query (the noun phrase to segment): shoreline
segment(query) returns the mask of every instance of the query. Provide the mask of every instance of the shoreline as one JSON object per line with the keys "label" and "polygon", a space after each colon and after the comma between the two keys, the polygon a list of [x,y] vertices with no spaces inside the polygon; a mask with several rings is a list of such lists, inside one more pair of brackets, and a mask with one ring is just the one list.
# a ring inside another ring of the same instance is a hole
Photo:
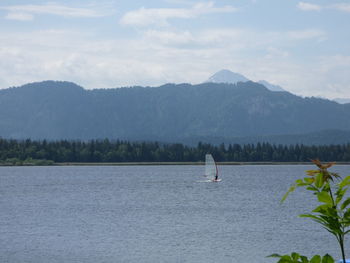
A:
{"label": "shoreline", "polygon": [[[168,165],[205,165],[205,162],[122,162],[118,163],[56,163],[53,165],[60,166],[135,166]],[[217,165],[313,165],[313,163],[311,162],[216,162]],[[350,162],[335,162],[336,164],[341,165],[350,165]]]}
{"label": "shoreline", "polygon": [[[30,163],[20,165],[10,164],[0,164],[0,167],[11,167],[32,166],[150,166],[185,165],[204,165],[204,162],[129,162],[107,163],[103,162],[99,163],[85,163],[67,162],[62,163],[55,163],[47,165],[43,164],[43,165],[30,164]],[[313,163],[309,162],[217,162],[217,165],[313,165]],[[336,165],[350,165],[350,162],[335,162]]]}

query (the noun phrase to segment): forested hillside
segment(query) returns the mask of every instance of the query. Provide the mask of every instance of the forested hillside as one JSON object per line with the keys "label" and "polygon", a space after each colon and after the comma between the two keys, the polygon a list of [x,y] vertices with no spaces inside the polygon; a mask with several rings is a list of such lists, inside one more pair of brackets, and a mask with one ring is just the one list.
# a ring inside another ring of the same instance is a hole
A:
{"label": "forested hillside", "polygon": [[[25,139],[75,139],[84,140],[104,138],[126,140],[196,143],[200,141],[216,140],[227,143],[234,143],[243,137],[256,142],[256,138],[265,138],[265,141],[287,135],[289,139],[307,133],[321,134],[317,144],[329,143],[325,140],[337,136],[322,135],[323,130],[343,131],[342,135],[344,139],[336,143],[347,143],[350,138],[350,104],[342,105],[332,101],[316,98],[302,98],[286,92],[272,92],[260,84],[252,82],[229,84],[204,83],[199,85],[181,84],[168,84],[158,87],[140,87],[86,90],[73,83],[65,82],[46,81],[46,82],[28,84],[21,87],[0,90],[0,136],[4,138]],[[277,143],[284,143],[283,139]],[[285,143],[293,143],[292,140]]]}

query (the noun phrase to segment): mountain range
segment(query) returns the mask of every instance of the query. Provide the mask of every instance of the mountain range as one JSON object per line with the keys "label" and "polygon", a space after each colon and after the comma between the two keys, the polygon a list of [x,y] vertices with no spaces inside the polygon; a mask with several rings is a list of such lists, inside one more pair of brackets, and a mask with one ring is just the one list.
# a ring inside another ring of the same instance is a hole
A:
{"label": "mountain range", "polygon": [[72,82],[44,81],[7,89],[0,90],[0,137],[20,139],[77,139],[82,140],[106,138],[139,141],[148,140],[166,142],[180,142],[188,144],[195,144],[199,141],[214,143],[254,143],[258,141],[281,143],[329,144],[350,142],[350,104],[341,104],[328,100],[317,98],[303,98],[284,91],[272,91],[261,84],[249,81],[234,84],[207,82],[198,85],[184,84],[167,84],[157,87],[138,87],[86,90]]}

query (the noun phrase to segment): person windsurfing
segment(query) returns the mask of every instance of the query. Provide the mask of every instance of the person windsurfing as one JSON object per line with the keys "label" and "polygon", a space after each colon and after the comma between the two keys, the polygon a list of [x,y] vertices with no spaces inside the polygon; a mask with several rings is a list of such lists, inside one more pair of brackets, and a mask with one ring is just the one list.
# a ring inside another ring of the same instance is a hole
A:
{"label": "person windsurfing", "polygon": [[215,182],[218,182],[219,181],[218,176],[218,172],[216,172],[216,174],[213,180],[211,181]]}

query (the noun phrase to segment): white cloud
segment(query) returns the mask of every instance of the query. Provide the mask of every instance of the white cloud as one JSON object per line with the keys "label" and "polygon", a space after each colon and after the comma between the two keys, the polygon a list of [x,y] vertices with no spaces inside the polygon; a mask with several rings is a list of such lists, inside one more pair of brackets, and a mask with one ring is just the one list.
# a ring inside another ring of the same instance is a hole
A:
{"label": "white cloud", "polygon": [[8,13],[5,17],[7,19],[14,20],[25,21],[29,21],[34,19],[34,16],[28,13],[12,12]]}
{"label": "white cloud", "polygon": [[350,13],[350,4],[348,3],[337,3],[339,4],[335,4],[331,6],[331,8],[341,11]]}
{"label": "white cloud", "polygon": [[204,14],[217,13],[228,13],[235,12],[237,9],[231,6],[215,7],[213,2],[207,2],[205,3],[198,3],[194,5],[190,8],[140,8],[140,9],[128,12],[120,19],[120,23],[124,25],[142,26],[155,25],[159,25],[161,26],[168,25],[168,19],[175,18],[192,18],[197,17]]}
{"label": "white cloud", "polygon": [[313,4],[305,2],[299,2],[297,6],[300,9],[304,11],[319,11],[323,8],[319,5]]}
{"label": "white cloud", "polygon": [[[320,33],[304,33],[318,31],[314,29],[288,32],[266,32],[233,28],[219,29],[214,28],[200,31],[146,30],[139,38],[131,39],[125,39],[119,38],[107,40],[97,40],[91,32],[87,33],[78,32],[71,30],[54,30],[36,31],[24,33],[5,33],[0,35],[0,76],[8,76],[0,79],[0,87],[5,88],[30,82],[48,79],[73,81],[87,88],[108,88],[124,86],[143,85],[155,86],[170,82],[178,83],[182,82],[197,83],[202,82],[219,69],[227,68],[245,75],[252,80],[264,79],[277,84],[294,93],[306,95],[319,95],[333,97],[350,96],[348,88],[350,64],[350,58],[341,56],[316,59],[312,61],[306,58],[298,62],[293,55],[293,48],[298,45],[299,41],[313,41],[324,35]],[[303,34],[307,36],[298,37]]]}
{"label": "white cloud", "polygon": [[144,34],[145,38],[156,41],[159,41],[164,44],[178,45],[179,44],[187,44],[192,42],[195,40],[193,36],[189,31],[181,32],[165,31],[151,30],[147,30]]}
{"label": "white cloud", "polygon": [[181,8],[173,9],[168,8],[156,9],[149,9],[141,8],[135,11],[131,11],[127,13],[121,18],[120,23],[124,25],[147,26],[151,24],[167,25],[167,19],[172,18],[189,18],[193,15],[185,9],[179,9]]}
{"label": "white cloud", "polygon": [[297,45],[301,41],[321,41],[327,38],[326,32],[316,29],[309,29],[294,31],[278,32],[270,31],[264,31],[264,32],[247,29],[229,28],[214,28],[212,29],[208,29],[197,32],[169,30],[146,30],[143,35],[144,41],[150,43],[166,46],[176,47],[180,49],[199,49],[203,48],[214,49],[222,49],[222,53],[227,48],[238,50],[256,50],[269,48],[275,46],[292,47]]}
{"label": "white cloud", "polygon": [[175,4],[188,5],[193,5],[194,3],[193,1],[187,0],[163,0],[166,2],[171,4]]}
{"label": "white cloud", "polygon": [[78,8],[61,5],[55,4],[45,4],[43,5],[20,5],[4,6],[0,6],[0,10],[5,10],[9,12],[5,18],[11,19],[24,20],[29,20],[33,19],[34,15],[43,14],[55,15],[59,16],[70,17],[91,17],[89,18],[105,16],[109,13],[105,11],[100,11],[95,8]]}
{"label": "white cloud", "polygon": [[326,37],[326,32],[325,32],[321,30],[313,29],[306,29],[308,30],[290,31],[286,34],[292,39],[299,40],[312,39],[316,39],[320,41],[324,40]]}
{"label": "white cloud", "polygon": [[350,97],[349,88],[349,75],[348,73],[350,69],[350,56],[338,55],[333,55],[329,56],[324,56],[317,58],[317,59],[312,67],[310,67],[309,72],[308,84],[311,88],[308,92],[312,95],[325,96],[329,98],[345,97],[348,98]]}
{"label": "white cloud", "polygon": [[350,4],[348,3],[337,3],[323,6],[309,3],[305,2],[299,2],[297,6],[300,9],[304,11],[320,11],[326,9],[331,9],[344,12],[350,13]]}
{"label": "white cloud", "polygon": [[266,52],[267,50],[267,55],[266,53],[265,58],[269,59],[278,58],[285,58],[289,56],[290,55],[289,52],[286,51],[279,48],[274,47],[270,46],[271,47],[267,47]]}

